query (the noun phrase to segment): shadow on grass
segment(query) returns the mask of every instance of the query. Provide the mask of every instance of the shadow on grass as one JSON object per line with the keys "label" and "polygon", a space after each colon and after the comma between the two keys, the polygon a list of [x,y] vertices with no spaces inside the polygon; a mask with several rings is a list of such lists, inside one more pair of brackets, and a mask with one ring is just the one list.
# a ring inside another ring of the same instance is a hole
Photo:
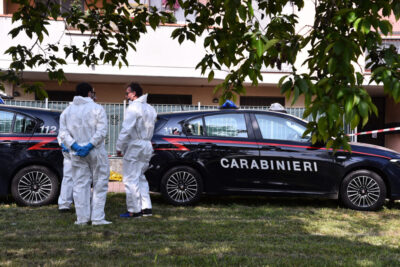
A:
{"label": "shadow on grass", "polygon": [[[154,217],[135,220],[120,219],[116,213],[126,209],[125,194],[112,193],[108,195],[106,210],[107,217],[113,221],[112,225],[96,227],[91,226],[79,227],[73,225],[74,214],[62,215],[55,212],[55,205],[38,209],[14,207],[7,211],[7,216],[0,216],[2,223],[0,234],[5,242],[0,242],[0,265],[47,265],[70,266],[147,266],[151,265],[172,266],[259,266],[263,265],[300,266],[398,266],[400,258],[397,237],[389,234],[384,222],[368,216],[388,213],[387,211],[368,214],[337,208],[337,201],[333,200],[258,197],[254,196],[205,196],[199,204],[194,207],[175,207],[166,203],[160,195],[152,194],[153,206],[156,213]],[[18,213],[18,220],[12,217],[10,212]],[[333,212],[327,212],[326,208],[332,208]],[[399,202],[394,204],[399,209]]]}
{"label": "shadow on grass", "polygon": [[[221,205],[225,206],[234,205],[242,205],[246,206],[259,207],[267,205],[277,207],[287,207],[330,208],[334,209],[341,208],[346,210],[347,208],[342,205],[339,200],[322,198],[300,197],[276,197],[266,196],[244,195],[224,195],[220,196],[212,195],[203,195],[198,203],[191,206],[200,206]],[[151,193],[151,198],[153,205],[171,205],[158,193]],[[120,198],[121,205],[125,205],[125,193],[109,193],[109,197],[113,197]],[[389,209],[400,209],[400,201],[391,202],[387,201],[385,207]]]}
{"label": "shadow on grass", "polygon": [[7,204],[11,204],[15,203],[12,197],[13,196],[1,196],[0,199],[0,205]]}

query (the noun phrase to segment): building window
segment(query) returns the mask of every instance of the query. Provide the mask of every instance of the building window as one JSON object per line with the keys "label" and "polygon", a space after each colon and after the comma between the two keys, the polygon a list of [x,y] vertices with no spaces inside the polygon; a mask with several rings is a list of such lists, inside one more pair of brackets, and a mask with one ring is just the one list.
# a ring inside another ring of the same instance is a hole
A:
{"label": "building window", "polygon": [[283,97],[272,97],[252,96],[241,96],[240,99],[240,106],[269,106],[273,103],[279,103],[283,106],[285,106],[285,98]]}
{"label": "building window", "polygon": [[[383,39],[382,41],[382,45],[379,47],[385,48],[389,48],[392,44],[396,49],[397,53],[400,53],[400,39]],[[366,51],[365,54],[365,58],[369,55],[368,51]],[[370,62],[369,60],[365,62],[365,66],[368,66],[366,65]],[[370,69],[365,69],[365,71],[370,71]]]}
{"label": "building window", "polygon": [[[186,17],[183,10],[179,5],[178,1],[176,1],[172,8],[166,5],[167,1],[165,0],[140,0],[140,4],[144,5],[147,7],[151,6],[157,8],[157,10],[170,12],[173,13],[174,17],[175,17],[176,21],[172,21],[169,23],[177,23],[181,24],[186,23],[187,20],[192,21],[194,21],[196,16],[193,14],[188,14]],[[129,0],[129,4],[133,7],[134,7],[138,6],[137,2],[134,0]]]}
{"label": "building window", "polygon": [[81,10],[84,11],[84,0],[35,0],[35,3],[42,3],[46,5],[48,5],[51,3],[60,5],[60,11],[63,12],[67,12],[72,8],[70,7],[75,6],[80,7]]}
{"label": "building window", "polygon": [[148,103],[153,104],[175,104],[182,105],[180,104],[191,105],[192,103],[192,95],[179,95],[159,94],[149,94],[148,99]]}
{"label": "building window", "polygon": [[47,91],[48,95],[49,101],[72,101],[75,95],[75,91]]}

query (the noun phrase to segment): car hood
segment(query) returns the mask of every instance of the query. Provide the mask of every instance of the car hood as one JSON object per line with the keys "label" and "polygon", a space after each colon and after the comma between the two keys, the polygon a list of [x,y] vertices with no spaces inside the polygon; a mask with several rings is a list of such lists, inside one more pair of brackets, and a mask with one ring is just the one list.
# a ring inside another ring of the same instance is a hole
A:
{"label": "car hood", "polygon": [[391,158],[396,158],[400,159],[400,153],[394,150],[384,147],[376,145],[361,143],[350,142],[351,148],[352,146],[352,151],[374,154]]}

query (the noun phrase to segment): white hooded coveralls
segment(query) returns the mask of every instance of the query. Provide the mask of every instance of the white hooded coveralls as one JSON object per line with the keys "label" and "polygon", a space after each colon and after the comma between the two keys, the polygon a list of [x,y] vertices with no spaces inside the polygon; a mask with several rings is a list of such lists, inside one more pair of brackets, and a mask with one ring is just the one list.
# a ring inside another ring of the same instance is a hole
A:
{"label": "white hooded coveralls", "polygon": [[[63,161],[63,181],[62,179],[60,194],[58,200],[58,208],[61,209],[70,209],[73,202],[73,190],[72,171],[71,158],[70,154],[66,152],[62,152],[64,158]],[[58,138],[58,142],[61,146],[62,143],[59,137]],[[63,113],[60,117],[60,121],[62,120],[61,117],[66,115]]]}
{"label": "white hooded coveralls", "polygon": [[[105,219],[104,208],[108,189],[109,169],[109,164],[108,157],[104,142],[107,132],[107,118],[106,113],[103,107],[95,103],[91,98],[87,97],[75,96],[72,104],[65,109],[60,118],[59,140],[70,150],[72,168],[73,190],[73,196],[77,218],[76,223],[80,224],[90,222],[99,222]],[[79,146],[84,146],[91,142],[94,147],[87,156],[83,158],[76,155],[71,146],[76,142]],[[93,182],[93,193],[91,202],[91,185]]]}
{"label": "white hooded coveralls", "polygon": [[72,171],[71,158],[69,153],[65,152],[63,152],[64,159],[63,162],[63,178],[62,180],[60,194],[58,200],[58,208],[61,209],[70,209],[73,202],[73,188]]}
{"label": "white hooded coveralls", "polygon": [[116,150],[123,152],[123,180],[125,187],[127,208],[128,212],[137,213],[144,209],[151,209],[152,207],[149,192],[149,187],[144,173],[147,169],[152,155],[153,149],[151,139],[153,135],[154,127],[157,115],[155,109],[147,103],[147,93],[130,103],[125,113],[125,116],[116,146]]}

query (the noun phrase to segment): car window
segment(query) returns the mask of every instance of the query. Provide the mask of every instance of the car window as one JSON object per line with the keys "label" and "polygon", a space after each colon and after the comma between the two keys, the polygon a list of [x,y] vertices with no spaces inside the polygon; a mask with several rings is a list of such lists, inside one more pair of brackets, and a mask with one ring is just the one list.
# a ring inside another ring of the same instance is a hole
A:
{"label": "car window", "polygon": [[188,135],[197,136],[203,136],[204,134],[203,127],[203,123],[202,118],[197,118],[190,121],[185,124],[185,128]]}
{"label": "car window", "polygon": [[36,123],[36,121],[29,117],[18,114],[17,113],[15,121],[13,132],[16,133],[24,133],[29,134],[33,133]]}
{"label": "car window", "polygon": [[235,137],[240,137],[247,138],[248,136],[244,114],[222,114],[218,115],[211,115],[205,117],[205,122],[206,132],[208,136],[212,136]]}
{"label": "car window", "polygon": [[0,133],[10,133],[11,131],[12,124],[14,116],[14,113],[5,111],[0,111]]}
{"label": "car window", "polygon": [[306,127],[294,121],[280,117],[262,114],[255,114],[258,123],[263,139],[272,139],[294,141],[307,141],[309,138],[302,138],[303,133],[306,129]]}
{"label": "car window", "polygon": [[[157,120],[156,125],[158,130],[157,131],[156,130],[157,134],[173,136],[178,136],[182,134],[182,126],[180,122],[174,119],[171,119],[167,120],[163,118],[164,119]],[[157,123],[160,122],[160,124]]]}

